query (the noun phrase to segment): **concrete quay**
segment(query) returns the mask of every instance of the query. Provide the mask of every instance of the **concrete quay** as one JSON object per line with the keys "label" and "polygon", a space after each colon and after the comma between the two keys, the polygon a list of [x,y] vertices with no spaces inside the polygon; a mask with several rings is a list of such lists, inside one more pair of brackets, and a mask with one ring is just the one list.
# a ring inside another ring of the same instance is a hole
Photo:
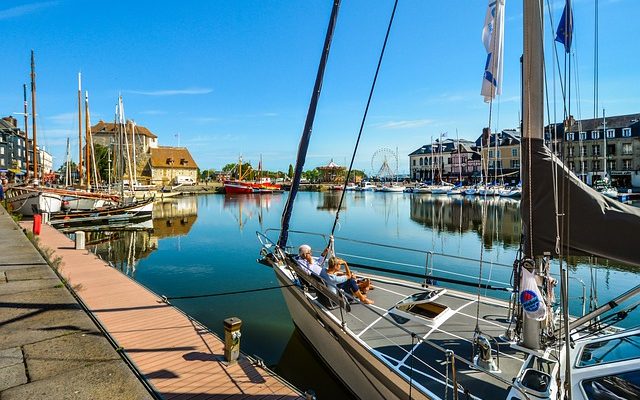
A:
{"label": "concrete quay", "polygon": [[0,205],[0,400],[21,399],[153,399],[153,397],[80,305],[7,212]]}
{"label": "concrete quay", "polygon": [[[106,385],[118,386],[113,392],[118,399],[154,397],[164,399],[238,399],[295,400],[303,398],[300,392],[250,357],[241,354],[237,362],[227,363],[223,355],[226,351],[223,341],[205,327],[176,308],[164,302],[158,295],[111,267],[105,262],[86,250],[75,250],[73,241],[47,224],[43,225],[37,245],[52,263],[92,318],[105,333],[110,341],[106,345],[115,359],[121,355],[140,377],[138,384],[141,389],[131,388],[104,373],[99,375]],[[1,236],[14,236],[9,241],[17,243],[19,238],[24,246],[12,252],[20,254],[30,252],[41,268],[38,276],[51,280],[50,284],[64,289],[57,276],[45,263],[24,235],[4,212],[0,232]],[[55,382],[56,388],[73,387],[69,396],[51,395],[45,382],[41,392],[51,398],[112,398],[100,393],[73,393],[77,389],[73,381]],[[20,341],[13,345],[10,340],[7,348],[12,350],[15,358],[11,365],[21,367],[25,377],[15,385],[20,388],[21,382],[30,377],[31,369],[28,356],[20,365]],[[37,303],[40,308],[50,308],[54,300],[47,298],[32,299],[27,292],[23,301]],[[71,348],[60,349],[54,356],[63,360],[78,349],[83,350],[82,343],[76,344]],[[81,326],[79,322],[72,323],[84,333],[97,329],[90,321]],[[56,316],[57,329],[67,329],[73,324]],[[0,307],[21,309],[17,301],[6,301]],[[12,330],[17,339],[28,327],[17,326]],[[39,398],[27,393],[22,393],[13,398]],[[0,400],[4,400],[13,388],[0,393]],[[30,231],[31,223],[21,222],[22,227]],[[86,347],[89,351],[95,346],[87,343]],[[136,381],[136,375],[129,370],[130,376]],[[106,354],[100,357],[111,361]],[[13,228],[9,235],[3,234]],[[119,348],[117,354],[112,346]],[[0,327],[4,324],[1,316]],[[4,333],[0,329],[0,339]],[[150,393],[143,392],[145,387]],[[21,261],[12,261],[16,265]],[[8,322],[13,322],[9,315]]]}

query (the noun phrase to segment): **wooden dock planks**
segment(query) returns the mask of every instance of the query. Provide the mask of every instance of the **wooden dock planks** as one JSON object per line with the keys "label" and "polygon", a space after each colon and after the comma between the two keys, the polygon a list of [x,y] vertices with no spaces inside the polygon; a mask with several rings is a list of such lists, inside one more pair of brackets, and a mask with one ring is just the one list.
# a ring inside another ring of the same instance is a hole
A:
{"label": "wooden dock planks", "polygon": [[158,296],[111,267],[105,262],[86,250],[74,250],[74,242],[48,225],[43,225],[40,237],[40,246],[54,250],[54,259],[57,255],[63,259],[59,270],[82,300],[161,396],[166,399],[184,400],[207,399],[302,399],[301,395],[269,371],[255,366],[244,356],[234,365],[227,366],[223,363],[224,344],[217,336],[173,307],[164,303]]}

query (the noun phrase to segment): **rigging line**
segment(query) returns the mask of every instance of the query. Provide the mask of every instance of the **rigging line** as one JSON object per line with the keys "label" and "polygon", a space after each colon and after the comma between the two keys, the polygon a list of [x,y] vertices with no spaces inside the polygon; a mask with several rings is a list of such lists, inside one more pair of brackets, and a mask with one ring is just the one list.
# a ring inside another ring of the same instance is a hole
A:
{"label": "rigging line", "polygon": [[334,234],[339,218],[340,211],[343,203],[349,178],[351,174],[355,158],[359,145],[368,113],[370,105],[376,84],[385,51],[398,4],[398,0],[395,0],[383,44],[378,61],[365,109],[360,126],[359,131],[347,174],[345,178],[344,187],[342,191],[331,232],[332,236]]}
{"label": "rigging line", "polygon": [[267,287],[251,289],[242,290],[226,292],[222,292],[205,294],[194,295],[180,296],[161,296],[163,301],[172,300],[194,299],[199,298],[214,297],[240,294],[251,293],[257,292],[297,286],[294,282],[293,284],[282,285]]}

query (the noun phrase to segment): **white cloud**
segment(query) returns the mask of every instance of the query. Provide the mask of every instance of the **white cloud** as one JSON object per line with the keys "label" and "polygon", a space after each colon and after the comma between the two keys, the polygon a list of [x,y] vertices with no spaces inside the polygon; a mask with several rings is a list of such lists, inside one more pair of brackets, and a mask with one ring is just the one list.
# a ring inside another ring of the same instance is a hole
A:
{"label": "white cloud", "polygon": [[77,120],[78,116],[78,112],[66,112],[68,113],[63,113],[54,115],[47,117],[47,119],[55,123],[62,124],[66,124]]}
{"label": "white cloud", "polygon": [[415,128],[425,126],[433,123],[433,120],[427,119],[418,119],[414,120],[409,120],[389,121],[373,125],[374,127],[384,129],[404,129]]}
{"label": "white cloud", "polygon": [[57,5],[57,1],[49,1],[51,2],[46,2],[29,4],[10,8],[2,10],[0,10],[0,20],[15,18],[30,14],[51,6]]}
{"label": "white cloud", "polygon": [[184,89],[170,89],[150,91],[131,90],[125,91],[128,93],[141,95],[152,96],[164,96],[187,95],[200,95],[212,93],[213,89],[209,88],[186,88]]}

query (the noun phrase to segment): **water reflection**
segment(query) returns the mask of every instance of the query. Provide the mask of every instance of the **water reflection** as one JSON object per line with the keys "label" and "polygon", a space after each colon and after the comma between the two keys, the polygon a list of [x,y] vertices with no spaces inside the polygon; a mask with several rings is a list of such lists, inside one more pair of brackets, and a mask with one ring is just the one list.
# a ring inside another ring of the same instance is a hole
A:
{"label": "water reflection", "polygon": [[88,248],[102,258],[107,260],[112,266],[131,277],[135,277],[137,263],[141,260],[146,258],[158,248],[159,239],[176,236],[184,236],[188,234],[196,220],[198,210],[197,199],[195,196],[173,198],[154,203],[153,219],[142,224],[138,224],[122,230],[87,232],[87,244]]}
{"label": "water reflection", "polygon": [[[464,196],[466,197],[434,196],[427,194],[423,195],[413,195],[410,199],[410,220],[438,232],[457,233],[475,232],[479,237],[483,236],[483,243],[486,249],[490,249],[496,244],[501,244],[507,248],[517,248],[521,237],[520,202],[512,199],[502,198],[490,198],[486,200],[476,197]],[[484,237],[482,233],[482,216],[486,214],[485,233]]]}
{"label": "water reflection", "polygon": [[[318,210],[333,212],[337,211],[342,193],[341,191],[329,191],[327,192],[321,192],[321,196],[319,196],[319,201],[317,207]],[[342,206],[342,210],[346,210],[346,202],[343,202]]]}
{"label": "water reflection", "polygon": [[237,223],[240,229],[244,228],[247,222],[256,219],[261,230],[263,229],[264,218],[264,214],[269,212],[273,206],[277,206],[281,202],[283,198],[282,194],[278,193],[272,194],[267,193],[263,194],[250,194],[224,195],[223,208],[228,210]]}

